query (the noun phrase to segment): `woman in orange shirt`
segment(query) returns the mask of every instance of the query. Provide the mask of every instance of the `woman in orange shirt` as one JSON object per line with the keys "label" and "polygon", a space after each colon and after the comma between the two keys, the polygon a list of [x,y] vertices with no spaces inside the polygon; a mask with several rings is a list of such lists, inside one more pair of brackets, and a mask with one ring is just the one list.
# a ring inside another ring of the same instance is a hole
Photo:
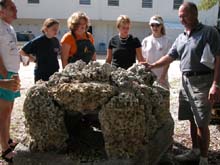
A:
{"label": "woman in orange shirt", "polygon": [[89,25],[89,19],[85,13],[81,12],[75,12],[68,18],[67,23],[68,27],[70,31],[65,34],[64,35],[61,40],[61,47],[62,50],[61,57],[63,69],[68,63],[72,63],[78,61],[76,60],[81,60],[87,63],[88,63],[92,60],[96,60],[96,57],[94,43],[94,39],[91,33],[87,32]]}

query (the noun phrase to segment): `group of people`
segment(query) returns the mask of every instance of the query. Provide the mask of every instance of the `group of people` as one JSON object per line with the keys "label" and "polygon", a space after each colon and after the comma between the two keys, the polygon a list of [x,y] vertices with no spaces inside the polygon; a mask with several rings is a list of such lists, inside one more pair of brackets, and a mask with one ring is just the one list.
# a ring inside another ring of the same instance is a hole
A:
{"label": "group of people", "polygon": [[[42,30],[43,34],[37,37],[24,45],[19,52],[22,56],[27,56],[31,62],[36,62],[35,72],[35,82],[39,80],[48,81],[51,75],[59,70],[58,55],[61,55],[62,66],[63,68],[69,63],[73,63],[78,60],[81,60],[87,63],[96,60],[96,56],[94,44],[94,39],[91,33],[88,32],[89,24],[89,17],[83,12],[75,12],[67,19],[67,25],[69,30],[61,39],[60,44],[56,36],[59,30],[59,23],[57,19],[47,18],[43,24]],[[121,68],[127,69],[136,63],[136,59],[140,62],[148,61],[150,62],[154,62],[165,54],[171,46],[171,44],[165,35],[165,30],[163,20],[160,16],[153,16],[150,21],[151,31],[152,29],[152,35],[144,39],[142,45],[137,37],[133,37],[129,32],[131,26],[131,22],[128,16],[124,15],[120,15],[117,19],[116,26],[119,33],[110,39],[107,51],[106,62]],[[164,87],[168,88],[167,70],[169,66],[157,69],[152,69],[158,78],[158,80]]]}
{"label": "group of people", "polygon": [[[139,39],[130,34],[131,22],[128,16],[124,15],[120,15],[117,19],[116,26],[118,33],[109,40],[107,51],[106,62],[114,66],[127,69],[137,61],[153,71],[157,78],[157,82],[162,86],[169,89],[167,73],[170,63],[176,59],[180,59],[180,67],[182,74],[182,87],[179,94],[179,120],[189,120],[192,142],[192,150],[186,154],[175,156],[180,161],[198,159],[201,165],[208,165],[208,152],[210,135],[208,126],[210,119],[212,103],[220,102],[220,38],[218,33],[214,28],[204,25],[198,21],[198,11],[196,5],[190,2],[184,2],[179,9],[178,16],[185,29],[183,33],[179,35],[172,45],[166,36],[164,24],[162,17],[157,15],[150,18],[149,23],[152,34],[142,40],[142,44]],[[15,5],[12,0],[0,0],[0,141],[2,152],[2,158],[7,161],[11,162],[15,154],[13,150],[18,143],[12,140],[9,133],[11,113],[13,108],[14,99],[20,96],[19,90],[20,84],[18,73],[20,62],[20,57],[27,56],[29,60],[36,63],[34,74],[36,83],[39,80],[48,81],[50,76],[59,70],[58,55],[61,55],[62,66],[63,68],[69,63],[73,63],[78,60],[82,60],[87,63],[96,60],[96,55],[93,35],[88,32],[89,24],[89,17],[83,12],[75,12],[68,18],[67,23],[69,30],[62,38],[60,42],[56,37],[59,30],[59,21],[51,18],[46,19],[41,29],[43,34],[35,38],[26,44],[18,51],[16,44],[16,34],[11,24],[17,17],[17,10]],[[212,55],[215,59],[214,64],[214,69],[208,67],[201,63],[204,48],[206,44],[209,44]]]}
{"label": "group of people", "polygon": [[[148,61],[149,63],[154,62],[164,55],[165,55],[171,46],[171,44],[165,34],[165,29],[163,20],[161,16],[158,15],[152,16],[149,22],[152,34],[144,39],[141,43],[137,37],[133,37],[129,32],[131,26],[131,22],[128,16],[122,15],[117,18],[116,26],[118,31],[118,34],[114,36],[110,39],[108,47],[107,52],[106,62],[114,66],[119,67],[126,69],[130,67],[136,62],[136,58],[139,63]],[[151,69],[157,77],[157,80],[160,85],[168,89],[169,87],[167,73],[169,65],[161,68]]]}

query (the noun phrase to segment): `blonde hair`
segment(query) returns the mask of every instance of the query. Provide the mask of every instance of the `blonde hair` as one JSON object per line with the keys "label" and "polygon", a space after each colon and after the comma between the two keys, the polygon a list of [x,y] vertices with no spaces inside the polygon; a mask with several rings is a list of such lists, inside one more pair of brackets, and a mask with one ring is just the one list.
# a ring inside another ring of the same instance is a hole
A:
{"label": "blonde hair", "polygon": [[52,27],[54,25],[59,25],[59,21],[55,19],[51,18],[48,18],[44,21],[43,25],[41,29],[42,33],[45,33],[45,29]]}
{"label": "blonde hair", "polygon": [[89,19],[87,15],[86,14],[86,13],[79,11],[78,12],[74,12],[68,19],[67,22],[67,26],[70,30],[71,31],[73,32],[76,31],[76,30],[78,27],[80,23],[80,20],[83,19],[86,21],[86,30],[88,30],[89,26]]}
{"label": "blonde hair", "polygon": [[123,24],[130,24],[131,22],[129,17],[125,15],[120,15],[117,19],[116,24],[117,29],[118,28]]}
{"label": "blonde hair", "polygon": [[161,24],[160,25],[162,26],[161,30],[161,34],[164,35],[166,34],[165,27],[163,22],[164,22],[162,17],[159,15],[155,15],[150,18],[152,18],[156,20],[161,20]]}

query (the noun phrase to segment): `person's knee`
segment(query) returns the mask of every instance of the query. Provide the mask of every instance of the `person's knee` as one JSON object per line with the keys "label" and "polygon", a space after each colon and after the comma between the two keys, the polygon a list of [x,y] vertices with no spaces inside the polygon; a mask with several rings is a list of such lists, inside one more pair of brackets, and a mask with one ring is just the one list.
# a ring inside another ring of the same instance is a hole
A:
{"label": "person's knee", "polygon": [[3,105],[0,105],[0,120],[3,121],[8,119],[8,117],[10,117],[12,110],[10,104],[7,105],[7,104]]}

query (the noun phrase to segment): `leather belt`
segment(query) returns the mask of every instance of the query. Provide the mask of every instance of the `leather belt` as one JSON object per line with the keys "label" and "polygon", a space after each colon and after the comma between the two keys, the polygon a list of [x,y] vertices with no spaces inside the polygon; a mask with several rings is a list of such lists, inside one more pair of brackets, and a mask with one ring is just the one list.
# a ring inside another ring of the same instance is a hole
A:
{"label": "leather belt", "polygon": [[205,75],[215,73],[212,71],[187,71],[183,72],[183,75],[187,77],[196,76]]}

